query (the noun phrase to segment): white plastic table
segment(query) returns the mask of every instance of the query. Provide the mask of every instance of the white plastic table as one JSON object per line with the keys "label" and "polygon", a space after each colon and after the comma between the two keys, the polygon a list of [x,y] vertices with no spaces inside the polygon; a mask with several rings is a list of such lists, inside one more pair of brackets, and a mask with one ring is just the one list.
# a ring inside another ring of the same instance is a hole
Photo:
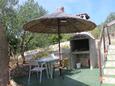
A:
{"label": "white plastic table", "polygon": [[52,56],[45,57],[38,59],[38,62],[41,63],[45,63],[49,74],[50,74],[50,77],[53,78],[53,64],[58,61],[59,61],[59,58],[57,57],[55,57],[51,55]]}

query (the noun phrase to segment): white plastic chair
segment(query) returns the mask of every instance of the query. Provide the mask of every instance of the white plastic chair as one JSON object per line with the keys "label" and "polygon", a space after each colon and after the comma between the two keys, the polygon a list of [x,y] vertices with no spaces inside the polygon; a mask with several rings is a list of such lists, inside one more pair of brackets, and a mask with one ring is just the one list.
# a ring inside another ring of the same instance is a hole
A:
{"label": "white plastic chair", "polygon": [[[42,79],[42,73],[45,69],[46,70],[47,76],[48,78],[48,71],[46,67],[44,67],[42,66],[46,63],[41,63],[40,66],[37,60],[33,60],[29,62],[29,72],[28,83],[30,83],[31,73],[32,72],[36,72],[37,74],[37,78],[38,76],[39,78],[39,82],[41,83]],[[40,73],[40,78],[38,75],[38,73]]]}
{"label": "white plastic chair", "polygon": [[54,66],[56,63],[57,65],[57,60],[60,58],[53,53],[49,55],[52,57],[50,58],[55,59],[55,60],[50,63],[50,66],[49,71],[51,79],[53,78]]}

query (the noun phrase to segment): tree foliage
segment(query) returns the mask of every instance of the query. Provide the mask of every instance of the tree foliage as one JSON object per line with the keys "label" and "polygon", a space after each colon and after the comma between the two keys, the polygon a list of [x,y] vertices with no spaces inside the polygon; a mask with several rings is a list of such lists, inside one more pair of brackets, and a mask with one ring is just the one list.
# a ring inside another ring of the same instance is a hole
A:
{"label": "tree foliage", "polygon": [[[113,12],[109,14],[104,22],[97,26],[97,28],[96,28],[92,31],[91,32],[94,36],[95,38],[99,38],[100,33],[102,28],[103,28],[103,25],[107,25],[106,24],[111,22],[111,21],[115,20],[115,12]],[[114,25],[110,27],[109,31],[110,33],[114,33],[115,29],[115,25]]]}
{"label": "tree foliage", "polygon": [[17,35],[17,36],[20,41],[20,45],[19,43],[20,48],[20,52],[24,60],[24,51],[29,50],[27,49],[31,49],[32,45],[33,45],[35,44],[31,44],[32,39],[36,36],[37,35],[35,35],[32,33],[24,31],[23,26],[25,23],[31,20],[39,17],[45,14],[46,14],[47,11],[42,8],[42,7],[38,5],[38,3],[33,0],[29,0],[25,2],[26,3],[22,5],[18,8],[20,9],[17,9],[17,21],[18,19],[17,28],[17,32],[18,30]]}
{"label": "tree foliage", "polygon": [[23,26],[24,24],[32,19],[37,18],[45,14],[46,14],[47,11],[42,8],[42,7],[38,5],[38,3],[33,0],[29,0],[25,2],[26,3],[22,5],[18,5],[18,0],[1,0],[0,4],[1,8],[0,13],[0,19],[6,30],[6,31],[7,36],[9,45],[9,50],[10,56],[16,55],[18,53],[24,53],[24,51],[30,48],[33,44],[29,45],[29,44],[34,37],[32,36],[36,36],[31,33],[27,32],[26,33],[23,29]]}
{"label": "tree foliage", "polygon": [[91,33],[94,37],[94,38],[98,39],[100,35],[101,29],[100,27],[99,29],[99,25],[98,27],[91,31]]}
{"label": "tree foliage", "polygon": [[115,20],[115,12],[113,12],[108,15],[106,21],[105,19],[105,23],[108,23],[112,21],[113,20]]}
{"label": "tree foliage", "polygon": [[[110,13],[105,21],[105,24],[109,23],[114,20],[115,20],[115,12],[111,12],[113,13]],[[115,25],[112,25],[109,30],[110,33],[114,33],[115,31]]]}
{"label": "tree foliage", "polygon": [[[8,41],[9,45],[9,51],[13,51],[14,52],[16,48],[16,45],[15,44],[19,41],[16,39],[15,32],[16,28],[15,27],[16,23],[15,18],[16,20],[16,15],[17,15],[15,7],[18,2],[18,0],[1,0],[0,5],[0,18],[1,22],[3,25],[6,31]],[[11,53],[10,54],[11,56]]]}

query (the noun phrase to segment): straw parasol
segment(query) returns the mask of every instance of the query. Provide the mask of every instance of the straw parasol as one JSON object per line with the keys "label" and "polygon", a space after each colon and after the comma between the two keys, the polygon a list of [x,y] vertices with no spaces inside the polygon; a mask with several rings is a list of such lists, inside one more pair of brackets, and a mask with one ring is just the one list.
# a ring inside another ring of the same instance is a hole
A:
{"label": "straw parasol", "polygon": [[[90,18],[89,17],[88,15],[84,14],[77,15],[73,15],[65,14],[64,11],[64,7],[59,8],[61,9],[57,9],[59,10],[53,13],[49,14],[48,14],[36,19],[32,20],[24,25],[24,29],[27,31],[29,31],[39,33],[45,33],[58,34],[59,42],[59,56],[61,60],[60,49],[60,34],[63,33],[74,33],[78,32],[87,31],[94,29],[96,26],[96,24],[86,19]],[[85,15],[85,20],[84,18]]]}
{"label": "straw parasol", "polygon": [[72,33],[86,31],[94,29],[96,26],[94,23],[86,19],[83,19],[81,15],[82,15],[84,14],[78,15],[73,15],[65,14],[63,9],[65,8],[60,8],[62,9],[58,11],[51,14],[48,14],[41,17],[33,20],[29,22],[24,25],[24,29],[28,31],[42,33],[58,33],[60,30],[60,33]]}

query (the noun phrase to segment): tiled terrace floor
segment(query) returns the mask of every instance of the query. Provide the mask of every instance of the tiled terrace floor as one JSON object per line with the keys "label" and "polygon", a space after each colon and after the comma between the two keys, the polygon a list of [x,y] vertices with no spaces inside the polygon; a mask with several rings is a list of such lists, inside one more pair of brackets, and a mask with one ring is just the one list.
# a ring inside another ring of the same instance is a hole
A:
{"label": "tiled terrace floor", "polygon": [[[98,73],[98,69],[92,69],[94,70],[86,69],[75,69],[77,70],[70,71],[65,73],[64,79],[61,77],[57,75],[56,74],[54,79],[46,79],[45,76],[46,75],[44,75],[42,83],[40,85],[39,81],[35,75],[32,76],[30,85],[29,86],[100,86],[99,82],[98,78],[99,80]],[[22,85],[23,86],[28,86],[27,84],[27,78],[29,77],[22,77],[14,79],[17,83]]]}

